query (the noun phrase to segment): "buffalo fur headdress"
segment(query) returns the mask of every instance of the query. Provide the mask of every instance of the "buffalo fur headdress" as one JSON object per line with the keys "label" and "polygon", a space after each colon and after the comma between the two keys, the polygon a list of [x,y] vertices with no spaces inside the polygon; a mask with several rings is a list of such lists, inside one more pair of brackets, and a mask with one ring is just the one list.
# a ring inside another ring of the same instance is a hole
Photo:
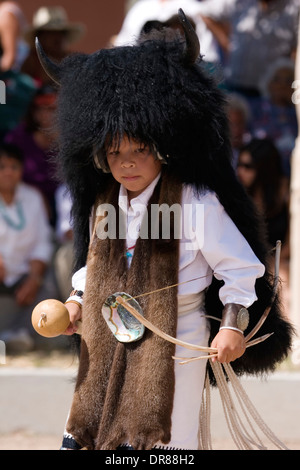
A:
{"label": "buffalo fur headdress", "polygon": [[[192,185],[200,192],[208,188],[216,193],[221,203],[261,261],[267,264],[268,248],[265,244],[263,231],[252,204],[237,180],[231,162],[231,149],[226,111],[226,100],[212,77],[205,73],[197,35],[180,9],[179,18],[184,30],[184,36],[168,29],[147,33],[133,46],[104,49],[92,54],[73,54],[58,64],[50,62],[37,41],[37,51],[41,61],[48,73],[60,86],[58,105],[59,151],[59,162],[63,181],[68,185],[73,201],[73,217],[75,237],[76,269],[85,265],[89,240],[88,218],[97,195],[103,193],[113,177],[95,166],[95,154],[103,161],[103,149],[108,139],[119,139],[125,134],[149,145],[167,162],[166,171],[181,181]],[[248,349],[244,356],[233,363],[236,372],[256,373],[272,370],[278,362],[285,358],[291,345],[291,327],[282,316],[276,299],[267,320],[259,332],[260,336],[266,333],[275,332],[268,340]],[[272,293],[272,279],[267,272],[264,277],[257,280],[256,288],[258,299],[250,309],[251,329],[271,301]],[[206,295],[206,307],[209,314],[221,315],[222,307],[218,295],[221,284],[215,278]],[[212,337],[218,332],[219,324],[212,323],[211,331]]]}

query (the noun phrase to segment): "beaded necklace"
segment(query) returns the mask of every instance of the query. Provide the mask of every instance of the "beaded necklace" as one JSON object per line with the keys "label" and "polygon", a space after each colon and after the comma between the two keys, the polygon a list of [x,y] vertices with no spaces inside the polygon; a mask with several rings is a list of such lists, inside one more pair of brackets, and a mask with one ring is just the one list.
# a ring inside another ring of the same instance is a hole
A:
{"label": "beaded necklace", "polygon": [[136,245],[129,247],[126,251],[125,257],[126,256],[128,258],[130,258],[134,255],[130,252],[133,250],[134,250],[135,246]]}
{"label": "beaded necklace", "polygon": [[21,202],[17,201],[16,204],[16,211],[18,219],[18,221],[16,222],[10,218],[10,217],[5,206],[1,200],[0,201],[0,214],[8,226],[13,229],[19,231],[23,230],[25,226],[25,217],[23,208]]}

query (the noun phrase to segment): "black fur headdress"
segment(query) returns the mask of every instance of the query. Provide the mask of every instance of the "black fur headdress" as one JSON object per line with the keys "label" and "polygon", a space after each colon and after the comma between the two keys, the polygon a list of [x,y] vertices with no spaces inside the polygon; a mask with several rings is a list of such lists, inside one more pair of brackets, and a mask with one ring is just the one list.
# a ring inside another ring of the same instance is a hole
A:
{"label": "black fur headdress", "polygon": [[[62,177],[69,189],[74,202],[73,212],[77,269],[85,264],[89,241],[88,228],[88,218],[97,194],[102,193],[113,177],[96,168],[94,156],[101,153],[107,139],[121,138],[124,133],[151,146],[167,161],[166,171],[180,179],[184,183],[192,184],[199,191],[207,188],[214,191],[227,212],[245,237],[260,260],[266,265],[267,251],[263,234],[253,206],[238,182],[231,164],[231,153],[225,100],[213,78],[205,73],[200,53],[198,39],[195,32],[180,9],[179,16],[185,34],[184,38],[167,29],[141,37],[137,45],[101,50],[93,54],[75,54],[68,57],[59,65],[53,63],[46,56],[37,42],[37,50],[41,61],[49,74],[60,86],[58,113],[59,139],[59,160]],[[236,372],[261,372],[271,369],[288,354],[291,341],[291,327],[281,316],[276,300],[267,319],[259,334],[277,332],[264,343],[248,349],[245,355],[234,363]],[[259,299],[250,309],[252,327],[272,299],[272,280],[267,274],[258,280],[256,288]],[[218,298],[219,282],[214,280],[207,294],[207,310],[214,315],[220,314],[222,307]],[[212,325],[212,336],[216,335],[219,325]]]}

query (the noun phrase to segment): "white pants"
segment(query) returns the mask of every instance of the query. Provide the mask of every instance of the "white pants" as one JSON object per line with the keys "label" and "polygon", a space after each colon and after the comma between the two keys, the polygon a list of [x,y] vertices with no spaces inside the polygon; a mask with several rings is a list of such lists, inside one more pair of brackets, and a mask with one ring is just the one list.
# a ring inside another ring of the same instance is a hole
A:
{"label": "white pants", "polygon": [[[188,364],[180,365],[178,360],[175,361],[175,389],[174,404],[172,414],[172,422],[171,441],[166,447],[158,443],[156,447],[164,447],[169,448],[198,450],[198,442],[199,416],[205,378],[207,360],[203,359]],[[202,305],[194,312],[181,313],[179,304],[179,311],[177,333],[177,339],[201,346],[207,346],[209,337],[209,326]],[[207,354],[192,350],[176,345],[175,357],[193,357]]]}

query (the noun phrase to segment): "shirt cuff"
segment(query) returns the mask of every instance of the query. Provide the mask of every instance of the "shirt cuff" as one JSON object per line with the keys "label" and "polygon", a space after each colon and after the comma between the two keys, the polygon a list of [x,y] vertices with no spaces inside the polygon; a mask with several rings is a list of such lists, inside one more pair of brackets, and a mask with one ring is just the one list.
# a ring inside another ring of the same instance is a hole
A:
{"label": "shirt cuff", "polygon": [[82,305],[83,305],[83,301],[82,297],[77,296],[75,295],[71,296],[66,300],[66,303],[72,301],[74,301],[81,304]]}

